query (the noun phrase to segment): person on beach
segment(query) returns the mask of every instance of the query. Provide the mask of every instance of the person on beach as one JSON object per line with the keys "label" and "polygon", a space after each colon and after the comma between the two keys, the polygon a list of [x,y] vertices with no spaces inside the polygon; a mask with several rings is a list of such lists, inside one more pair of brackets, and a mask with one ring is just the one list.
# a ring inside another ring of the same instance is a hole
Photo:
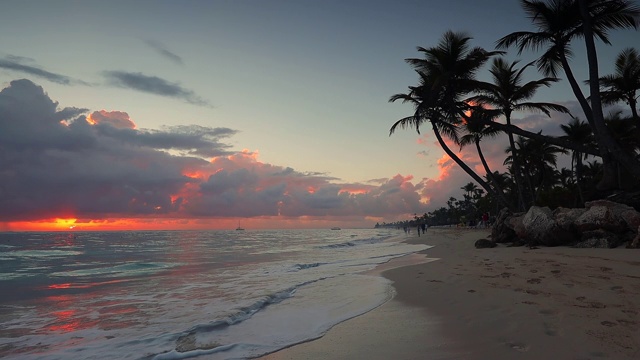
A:
{"label": "person on beach", "polygon": [[421,226],[423,234],[426,234],[427,228],[427,227],[426,223],[422,223]]}

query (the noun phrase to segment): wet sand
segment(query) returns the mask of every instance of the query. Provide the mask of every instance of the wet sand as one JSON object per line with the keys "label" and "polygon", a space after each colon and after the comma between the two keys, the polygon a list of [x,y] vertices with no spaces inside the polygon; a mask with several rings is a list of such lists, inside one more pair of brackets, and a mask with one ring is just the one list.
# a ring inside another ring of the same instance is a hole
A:
{"label": "wet sand", "polygon": [[474,249],[474,241],[489,236],[489,230],[449,229],[432,229],[423,237],[411,236],[407,240],[435,246],[425,251],[428,258],[439,260],[426,262],[424,256],[415,256],[391,263],[379,269],[382,275],[393,281],[397,294],[393,299],[370,312],[337,325],[320,339],[288,348],[261,358],[268,360],[301,359],[424,359],[428,360],[461,359],[477,360],[492,359],[640,359],[640,251],[628,249],[575,249],[566,247],[533,249],[501,246],[490,249]]}

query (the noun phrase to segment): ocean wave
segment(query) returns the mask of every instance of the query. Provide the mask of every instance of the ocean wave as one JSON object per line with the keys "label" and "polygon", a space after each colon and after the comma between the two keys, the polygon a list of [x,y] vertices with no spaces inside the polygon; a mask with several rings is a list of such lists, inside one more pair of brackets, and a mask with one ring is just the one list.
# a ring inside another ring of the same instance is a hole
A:
{"label": "ocean wave", "polygon": [[293,270],[296,271],[312,268],[314,268],[327,264],[325,263],[315,262],[317,263],[301,264],[297,264],[293,266]]}
{"label": "ocean wave", "polygon": [[99,275],[111,277],[138,275],[151,273],[171,268],[176,266],[179,264],[169,263],[128,263],[114,266],[98,267],[52,273],[51,276],[60,277],[67,277],[65,276],[75,277],[92,276]]}
{"label": "ocean wave", "polygon": [[373,238],[369,238],[354,240],[347,241],[347,242],[331,244],[327,245],[319,246],[320,249],[332,249],[352,247],[357,246],[364,245],[368,245],[375,244],[383,242],[387,238],[383,237],[377,237]]}
{"label": "ocean wave", "polygon": [[79,251],[55,250],[19,250],[17,251],[12,251],[6,252],[3,256],[15,258],[28,258],[51,257],[64,257],[72,255],[81,255],[84,253]]}

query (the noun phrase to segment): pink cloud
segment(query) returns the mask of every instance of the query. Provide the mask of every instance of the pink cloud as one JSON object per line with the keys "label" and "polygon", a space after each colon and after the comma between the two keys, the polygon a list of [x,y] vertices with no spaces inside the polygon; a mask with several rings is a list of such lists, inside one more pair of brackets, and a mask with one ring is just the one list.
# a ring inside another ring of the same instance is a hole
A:
{"label": "pink cloud", "polygon": [[[241,218],[317,221],[360,221],[400,217],[415,213],[423,213],[426,209],[411,175],[399,175],[366,183],[343,183],[332,177],[318,173],[303,173],[289,167],[261,162],[257,151],[232,151],[222,140],[236,133],[233,129],[182,126],[157,130],[139,130],[125,111],[95,111],[85,118],[79,114],[87,110],[70,108],[59,110],[42,88],[27,80],[21,80],[0,91],[0,100],[11,97],[12,101],[0,101],[0,112],[11,115],[0,119],[0,141],[9,160],[1,163],[0,218],[10,221],[39,221],[43,219],[72,218],[87,226],[127,226],[125,219],[138,219],[153,227],[161,226],[160,222],[172,226],[205,226],[213,219]],[[166,150],[175,150],[172,155]]]}
{"label": "pink cloud", "polygon": [[95,111],[88,116],[87,117],[87,121],[92,124],[108,124],[116,128],[123,129],[135,129],[136,127],[135,123],[131,120],[126,112],[116,111],[111,111],[102,110],[98,111]]}

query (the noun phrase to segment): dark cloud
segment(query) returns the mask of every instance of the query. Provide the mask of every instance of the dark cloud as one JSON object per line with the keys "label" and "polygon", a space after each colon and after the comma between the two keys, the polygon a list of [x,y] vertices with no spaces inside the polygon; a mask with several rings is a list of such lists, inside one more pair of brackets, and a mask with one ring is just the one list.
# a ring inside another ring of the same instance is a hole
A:
{"label": "dark cloud", "polygon": [[179,65],[183,65],[184,63],[182,58],[176,54],[170,51],[162,44],[156,41],[152,40],[144,40],[145,43],[158,53],[164,57]]}
{"label": "dark cloud", "polygon": [[23,73],[31,75],[48,80],[49,81],[60,84],[65,85],[77,84],[88,85],[88,84],[82,81],[76,80],[70,77],[63,75],[50,72],[34,66],[24,64],[21,62],[32,61],[32,59],[11,55],[0,60],[0,68],[2,68],[16,72]]}
{"label": "dark cloud", "polygon": [[331,219],[348,218],[352,220],[425,212],[426,207],[420,200],[420,186],[412,184],[412,177],[398,175],[390,179],[378,179],[375,184],[341,183],[323,173],[299,172],[292,168],[259,162],[257,153],[247,151],[235,152],[223,141],[237,133],[234,129],[183,125],[155,130],[137,129],[135,123],[126,112],[100,110],[84,116],[86,109],[70,108],[58,109],[58,104],[50,99],[42,88],[27,80],[16,80],[0,92],[0,174],[0,219],[7,222],[59,218],[95,219],[99,220],[125,218],[152,219],[182,219],[222,217],[277,217],[281,219]]}
{"label": "dark cloud", "polygon": [[208,102],[196,95],[193,91],[183,88],[179,84],[170,82],[164,79],[154,76],[148,76],[141,73],[133,73],[121,71],[105,71],[103,74],[112,85],[162,96],[180,99],[192,104],[202,106],[211,106]]}
{"label": "dark cloud", "polygon": [[[0,220],[50,218],[70,216],[122,216],[158,215],[176,212],[180,202],[172,200],[172,196],[193,180],[182,173],[185,168],[209,164],[206,160],[197,157],[175,156],[163,150],[188,148],[203,151],[208,146],[215,152],[224,152],[228,145],[216,142],[232,130],[200,128],[206,134],[199,137],[167,132],[149,133],[121,126],[126,113],[119,112],[92,114],[86,118],[80,115],[87,109],[67,108],[58,110],[58,104],[50,99],[42,88],[27,80],[16,80],[0,92],[0,165]],[[165,135],[165,145],[159,146],[147,139]],[[113,121],[117,116],[121,122]],[[95,121],[92,115],[100,120]]]}

